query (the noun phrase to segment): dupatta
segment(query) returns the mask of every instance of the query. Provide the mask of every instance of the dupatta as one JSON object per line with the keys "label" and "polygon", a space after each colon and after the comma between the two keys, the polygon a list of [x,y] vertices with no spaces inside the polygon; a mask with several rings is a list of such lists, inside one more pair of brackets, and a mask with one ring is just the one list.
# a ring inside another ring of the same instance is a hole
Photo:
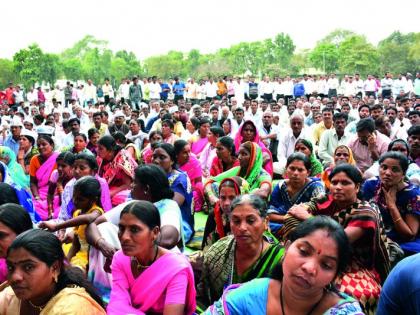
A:
{"label": "dupatta", "polygon": [[245,142],[242,135],[242,131],[245,125],[250,124],[254,127],[255,131],[255,138],[251,141],[257,144],[261,149],[263,153],[267,153],[270,157],[270,161],[264,166],[264,168],[272,177],[273,173],[273,161],[272,154],[262,141],[260,139],[258,130],[255,124],[252,120],[246,120],[240,127],[235,137],[234,141],[236,152],[238,153],[240,145]]}
{"label": "dupatta", "polygon": [[17,161],[16,155],[13,150],[12,150],[8,147],[4,146],[0,146],[0,159],[7,159],[8,161],[7,166],[9,170],[10,173],[13,174],[13,181],[17,184],[24,189],[29,189],[29,176],[25,174],[25,173],[22,167]]}

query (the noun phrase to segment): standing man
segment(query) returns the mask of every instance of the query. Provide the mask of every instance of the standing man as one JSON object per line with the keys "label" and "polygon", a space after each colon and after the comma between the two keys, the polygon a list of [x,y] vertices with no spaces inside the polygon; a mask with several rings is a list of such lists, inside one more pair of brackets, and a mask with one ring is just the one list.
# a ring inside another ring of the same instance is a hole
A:
{"label": "standing man", "polygon": [[142,89],[138,82],[138,78],[137,77],[133,77],[133,84],[130,86],[129,91],[129,98],[131,102],[132,109],[136,109],[139,110],[140,108],[140,103],[142,99],[143,94],[142,93]]}
{"label": "standing man", "polygon": [[105,78],[105,82],[103,86],[102,87],[104,98],[105,105],[108,105],[110,101],[110,97],[111,99],[114,95],[113,94],[113,89],[111,84],[110,83],[108,78]]}
{"label": "standing man", "polygon": [[184,92],[186,89],[186,87],[184,83],[180,81],[178,76],[177,75],[174,79],[175,81],[173,85],[174,100],[175,104],[178,104],[178,100],[182,99],[183,101],[184,97]]}
{"label": "standing man", "polygon": [[328,98],[337,97],[337,90],[339,86],[339,82],[337,78],[336,77],[335,73],[331,73],[330,77],[327,82],[328,90]]}
{"label": "standing man", "polygon": [[160,94],[162,91],[161,86],[157,81],[157,77],[153,75],[152,80],[149,84],[149,92],[150,100],[160,100]]}
{"label": "standing man", "polygon": [[[93,85],[93,83],[91,79],[88,79],[87,84],[84,88],[84,93],[86,101],[86,103],[90,102],[93,104],[95,104],[97,99],[97,90],[95,85]],[[84,105],[83,103],[82,105]]]}
{"label": "standing man", "polygon": [[392,76],[388,71],[387,73],[386,71],[385,76],[381,81],[382,91],[382,98],[385,99],[390,99],[392,96],[392,91],[393,83]]}

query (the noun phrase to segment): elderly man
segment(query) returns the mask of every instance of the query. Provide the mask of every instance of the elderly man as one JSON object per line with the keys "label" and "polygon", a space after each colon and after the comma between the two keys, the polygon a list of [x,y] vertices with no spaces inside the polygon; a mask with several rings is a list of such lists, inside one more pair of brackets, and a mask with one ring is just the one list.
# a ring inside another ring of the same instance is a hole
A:
{"label": "elderly man", "polygon": [[125,114],[121,111],[117,111],[114,116],[114,123],[110,125],[109,124],[108,130],[111,135],[118,131],[122,132],[125,135],[130,131],[128,126],[125,121]]}

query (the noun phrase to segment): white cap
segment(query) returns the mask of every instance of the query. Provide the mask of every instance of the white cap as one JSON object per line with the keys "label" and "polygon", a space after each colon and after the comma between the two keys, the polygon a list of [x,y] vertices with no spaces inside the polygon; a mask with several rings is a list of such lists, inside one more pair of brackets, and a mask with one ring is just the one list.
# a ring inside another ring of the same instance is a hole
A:
{"label": "white cap", "polygon": [[38,135],[35,131],[29,130],[25,128],[23,128],[20,134],[22,136],[29,136],[33,138],[34,138],[35,142],[37,139]]}
{"label": "white cap", "polygon": [[14,116],[10,124],[10,126],[14,126],[23,127],[23,124],[21,118],[18,116]]}
{"label": "white cap", "polygon": [[55,130],[55,128],[51,126],[41,125],[36,128],[37,133],[40,134],[45,134],[50,135],[52,136]]}
{"label": "white cap", "polygon": [[169,113],[172,114],[176,112],[180,112],[179,111],[178,105],[177,107],[176,105],[169,108]]}
{"label": "white cap", "polygon": [[114,115],[113,114],[114,118],[119,117],[124,117],[125,119],[125,115],[122,111],[118,110],[119,111],[116,111]]}

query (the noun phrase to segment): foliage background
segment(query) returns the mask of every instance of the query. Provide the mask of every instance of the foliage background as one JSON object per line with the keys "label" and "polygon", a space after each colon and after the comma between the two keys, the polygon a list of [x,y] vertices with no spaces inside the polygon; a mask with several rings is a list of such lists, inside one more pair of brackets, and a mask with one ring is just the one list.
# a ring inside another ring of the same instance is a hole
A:
{"label": "foliage background", "polygon": [[387,71],[395,74],[418,71],[420,67],[420,33],[411,33],[405,34],[395,31],[376,45],[369,43],[365,36],[348,30],[337,29],[317,42],[316,46],[311,49],[297,50],[292,38],[287,34],[281,33],[272,38],[268,38],[261,41],[237,43],[227,48],[220,48],[215,53],[205,54],[196,49],[186,52],[172,50],[165,54],[150,57],[144,60],[139,60],[134,53],[123,50],[114,52],[108,48],[108,42],[100,40],[88,35],[60,54],[46,53],[35,43],[17,52],[12,59],[0,59],[0,88],[4,88],[10,82],[22,84],[27,88],[43,82],[53,84],[60,78],[74,81],[91,79],[97,83],[103,81],[105,77],[109,77],[115,86],[122,78],[137,75],[141,77],[154,75],[166,79],[177,75],[184,79],[191,77],[198,79],[211,76],[216,77],[228,75],[237,76],[253,75],[259,77],[264,75],[277,76],[291,75],[296,76],[304,73],[317,74],[335,72],[339,74],[359,73],[364,76],[369,73],[381,76]]}

